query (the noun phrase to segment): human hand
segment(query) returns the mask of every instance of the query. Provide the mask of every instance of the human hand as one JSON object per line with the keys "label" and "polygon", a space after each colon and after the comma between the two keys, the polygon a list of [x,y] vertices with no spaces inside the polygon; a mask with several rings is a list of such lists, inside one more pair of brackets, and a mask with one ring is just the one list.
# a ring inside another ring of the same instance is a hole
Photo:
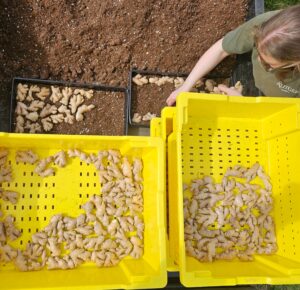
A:
{"label": "human hand", "polygon": [[168,106],[172,106],[176,101],[176,99],[179,93],[184,92],[182,91],[187,91],[183,89],[182,86],[178,88],[171,93],[167,99],[166,102]]}
{"label": "human hand", "polygon": [[218,89],[222,92],[224,92],[226,95],[231,96],[242,96],[242,94],[234,87],[230,87],[230,88],[223,84],[219,84],[221,85],[218,85]]}

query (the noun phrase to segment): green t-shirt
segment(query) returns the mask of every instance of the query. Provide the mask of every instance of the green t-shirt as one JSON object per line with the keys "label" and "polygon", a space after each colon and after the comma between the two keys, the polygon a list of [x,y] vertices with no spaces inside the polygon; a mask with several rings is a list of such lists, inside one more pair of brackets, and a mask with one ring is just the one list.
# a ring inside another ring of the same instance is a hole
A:
{"label": "green t-shirt", "polygon": [[298,73],[293,76],[283,80],[278,80],[274,73],[265,71],[258,59],[258,54],[256,49],[254,46],[254,36],[253,31],[255,26],[264,22],[280,11],[271,11],[257,16],[234,30],[226,34],[223,40],[222,45],[223,49],[228,53],[233,54],[241,54],[252,51],[252,57],[253,73],[256,87],[260,89],[266,96],[283,97],[300,97],[300,74]]}

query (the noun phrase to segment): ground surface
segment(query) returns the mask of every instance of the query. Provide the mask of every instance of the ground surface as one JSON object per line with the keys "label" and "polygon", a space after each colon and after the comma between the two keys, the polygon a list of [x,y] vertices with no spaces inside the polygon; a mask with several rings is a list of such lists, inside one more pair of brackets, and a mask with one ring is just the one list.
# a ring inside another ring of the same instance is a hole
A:
{"label": "ground surface", "polygon": [[[129,68],[134,66],[140,69],[146,69],[177,72],[189,72],[201,54],[227,32],[236,27],[244,21],[247,10],[247,0],[220,1],[176,0],[171,1],[143,0],[96,1],[92,0],[73,1],[69,0],[38,1],[30,0],[0,0],[0,106],[3,117],[2,128],[8,120],[7,109],[12,76],[32,77],[51,79],[93,82],[105,84],[127,86]],[[219,71],[229,71],[232,67],[232,60],[227,60]]]}
{"label": "ground surface", "polygon": [[51,133],[77,134],[92,135],[113,135],[115,136],[124,135],[125,125],[125,94],[120,92],[101,92],[95,91],[93,98],[85,102],[86,105],[94,104],[95,108],[89,112],[84,114],[85,116],[83,121],[76,122],[72,125],[65,123],[61,123],[54,126],[54,130],[51,131]]}

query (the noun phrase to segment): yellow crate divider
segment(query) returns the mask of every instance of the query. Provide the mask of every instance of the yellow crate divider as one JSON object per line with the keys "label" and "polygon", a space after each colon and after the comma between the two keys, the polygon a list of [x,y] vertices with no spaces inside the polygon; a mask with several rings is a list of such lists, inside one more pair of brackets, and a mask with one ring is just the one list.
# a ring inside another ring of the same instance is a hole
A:
{"label": "yellow crate divider", "polygon": [[108,268],[98,268],[94,263],[87,263],[73,270],[45,270],[34,272],[21,272],[16,270],[12,264],[0,265],[0,273],[1,289],[100,289],[125,288],[129,289],[146,288],[160,288],[165,286],[167,282],[166,261],[164,185],[165,187],[165,162],[163,154],[164,145],[160,137],[126,137],[46,135],[45,135],[0,133],[0,146],[10,149],[9,159],[13,170],[13,181],[9,183],[5,182],[2,183],[3,188],[20,192],[20,198],[16,206],[1,200],[0,202],[4,215],[11,214],[16,217],[16,226],[23,230],[22,236],[12,244],[21,248],[25,246],[35,232],[43,228],[54,214],[63,213],[72,216],[76,216],[84,212],[78,207],[89,199],[92,194],[99,194],[100,186],[98,176],[95,171],[93,165],[88,165],[77,159],[69,159],[66,168],[60,168],[53,177],[42,178],[33,173],[34,165],[17,164],[14,157],[17,150],[33,149],[42,158],[53,154],[61,150],[76,148],[89,153],[107,149],[119,149],[123,155],[142,158],[144,166],[143,173],[144,183],[144,220],[145,224],[144,241],[144,254],[142,258],[136,260],[130,257],[125,257],[117,266]]}
{"label": "yellow crate divider", "polygon": [[[208,286],[224,286],[244,284],[295,284],[300,283],[300,174],[298,167],[299,162],[300,134],[299,125],[300,100],[296,99],[263,97],[230,97],[219,95],[209,94],[182,93],[177,100],[177,104],[174,131],[168,138],[168,146],[169,154],[168,165],[170,206],[170,254],[179,265],[181,283],[187,287]],[[182,184],[205,175],[211,175],[218,183],[229,166],[233,166],[239,163],[245,166],[250,165],[257,161],[263,165],[266,171],[270,175],[273,186],[274,208],[272,212],[275,222],[278,251],[275,255],[255,255],[254,262],[226,261],[216,261],[212,263],[201,263],[185,254],[183,215],[183,201]]]}
{"label": "yellow crate divider", "polygon": [[150,136],[153,137],[162,137],[162,133],[161,122],[162,122],[161,118],[157,117],[153,118],[152,118],[150,122]]}
{"label": "yellow crate divider", "polygon": [[[165,144],[166,167],[168,165],[168,145],[167,141],[168,137],[173,131],[173,126],[174,118],[176,111],[176,107],[165,107],[161,113],[161,118],[155,118],[151,120],[150,132],[151,136],[161,137]],[[166,225],[167,230],[166,234],[167,252],[167,270],[170,272],[179,271],[178,264],[175,264],[174,260],[171,256],[170,252],[169,237],[170,236],[169,229],[169,222],[170,214],[169,216],[170,206],[170,201],[169,203],[170,198],[168,195],[168,170],[166,170],[166,209]]]}

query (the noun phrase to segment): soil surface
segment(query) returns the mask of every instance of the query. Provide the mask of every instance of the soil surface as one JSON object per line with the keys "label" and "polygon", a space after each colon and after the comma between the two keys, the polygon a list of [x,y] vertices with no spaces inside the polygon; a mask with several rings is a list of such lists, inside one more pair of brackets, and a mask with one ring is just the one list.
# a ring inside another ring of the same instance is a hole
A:
{"label": "soil surface", "polygon": [[125,94],[118,92],[102,92],[94,91],[94,96],[92,99],[85,101],[86,106],[87,105],[91,104],[95,105],[95,108],[89,112],[84,114],[85,116],[84,120],[79,122],[75,121],[73,125],[70,125],[66,123],[61,123],[57,125],[51,133],[75,134],[94,135],[102,135],[119,136],[125,134],[125,121],[128,122],[125,118]]}
{"label": "soil surface", "polygon": [[[88,105],[92,104],[96,107],[88,112],[83,113],[84,118],[81,122],[74,119],[74,124],[71,125],[64,122],[57,124],[53,124],[53,128],[49,132],[44,132],[40,117],[37,121],[41,126],[43,134],[62,134],[107,135],[117,136],[126,134],[125,129],[126,120],[125,107],[126,109],[127,95],[122,92],[103,91],[93,90],[93,97],[90,99],[86,99],[81,105]],[[54,105],[58,108],[62,105],[60,102],[52,103],[47,96],[44,102],[47,104]],[[47,87],[51,91],[50,86],[38,84],[38,87]],[[22,102],[28,106],[32,103],[25,100],[25,101]],[[14,114],[14,125],[15,125],[17,114]],[[59,86],[60,92],[65,87]],[[34,99],[39,99],[34,95],[37,93],[33,93]],[[25,133],[28,133],[29,129],[25,129]],[[73,90],[80,87],[71,87]],[[36,112],[40,113],[41,109]],[[26,84],[26,81],[21,83]]]}
{"label": "soil surface", "polygon": [[[131,112],[131,119],[135,113],[139,113],[142,117],[148,113],[155,114],[158,118],[161,113],[161,109],[166,106],[166,98],[174,89],[174,84],[166,83],[165,85],[159,86],[155,84],[147,84],[142,86],[132,85],[132,92],[131,109],[130,114]],[[141,121],[140,123],[136,123],[132,122],[133,125],[145,125],[149,126],[151,121]]]}
{"label": "soil surface", "polygon": [[[247,12],[248,0],[225,0],[215,1],[181,0],[164,1],[154,0],[121,0],[117,1],[73,0],[55,0],[51,1],[43,0],[0,0],[0,109],[1,121],[8,122],[7,110],[8,106],[11,86],[11,81],[14,76],[76,81],[81,82],[95,82],[103,84],[127,86],[129,69],[133,67],[140,69],[179,72],[189,72],[195,64],[201,54],[226,33],[236,27],[244,21]],[[230,57],[219,67],[218,71],[227,72],[231,70],[234,62]]]}

